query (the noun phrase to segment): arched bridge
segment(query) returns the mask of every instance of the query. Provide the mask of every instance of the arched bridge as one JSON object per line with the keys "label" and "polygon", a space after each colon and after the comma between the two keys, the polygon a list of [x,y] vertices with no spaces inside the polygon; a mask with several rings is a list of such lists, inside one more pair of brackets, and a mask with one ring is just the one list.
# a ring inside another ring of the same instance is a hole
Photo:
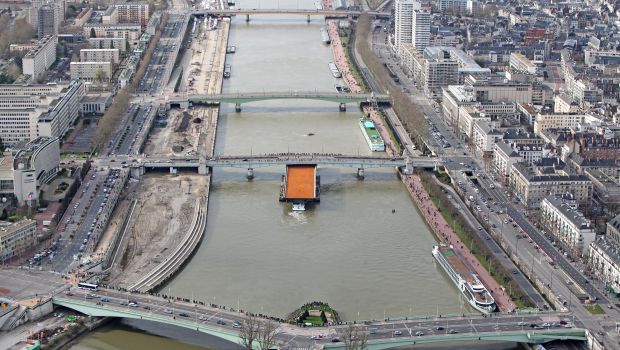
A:
{"label": "arched bridge", "polygon": [[[493,317],[484,318],[479,315],[471,315],[463,317],[426,317],[413,319],[382,322],[373,322],[359,326],[358,331],[368,334],[368,350],[379,350],[409,345],[440,342],[489,341],[507,341],[533,343],[539,344],[555,340],[586,340],[585,330],[576,328],[551,328],[536,330],[529,327],[530,323],[540,324],[548,319],[560,319],[562,314],[525,314],[521,315],[507,314],[499,314]],[[238,330],[234,325],[235,321],[242,322],[245,316],[236,310],[215,308],[210,305],[194,304],[170,300],[144,294],[134,294],[106,289],[97,291],[97,296],[74,289],[70,296],[57,296],[52,299],[53,303],[91,316],[104,317],[115,317],[139,319],[177,326],[205,333],[236,343],[240,341]],[[327,349],[345,349],[344,343],[333,343],[329,341],[334,338],[342,339],[342,333],[347,326],[323,327],[315,327],[312,333],[324,335],[320,340],[311,339],[307,331],[288,325],[286,332],[277,332],[276,337],[277,344],[308,348],[314,345],[320,345]],[[399,336],[393,335],[397,329],[403,334]],[[425,330],[421,335],[416,335],[417,330]],[[518,324],[521,322],[527,323],[528,327]],[[445,326],[437,331],[439,325]],[[135,303],[132,308],[130,302]]]}
{"label": "arched bridge", "polygon": [[344,110],[347,103],[368,103],[375,102],[379,104],[390,104],[390,95],[369,93],[346,93],[311,91],[281,91],[279,92],[243,92],[223,94],[197,95],[180,95],[166,96],[161,102],[168,106],[176,104],[183,108],[187,107],[188,102],[194,104],[207,105],[211,105],[223,103],[231,103],[236,105],[236,110],[240,112],[242,103],[246,103],[270,100],[297,100],[301,99],[308,100],[318,100],[339,103],[342,110]]}

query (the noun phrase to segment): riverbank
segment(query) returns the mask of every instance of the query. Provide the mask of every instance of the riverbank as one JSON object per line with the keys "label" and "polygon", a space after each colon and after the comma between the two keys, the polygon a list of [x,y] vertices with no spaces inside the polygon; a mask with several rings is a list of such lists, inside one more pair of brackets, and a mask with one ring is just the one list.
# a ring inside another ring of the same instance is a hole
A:
{"label": "riverbank", "polygon": [[[492,277],[488,271],[482,267],[471,252],[462,242],[456,233],[452,230],[429,197],[417,175],[402,175],[401,178],[420,212],[428,225],[436,236],[438,240],[446,244],[452,244],[459,255],[470,264],[473,271],[478,274],[481,280],[492,294],[500,310],[505,311],[511,311],[515,309],[515,305],[497,282]],[[397,155],[400,148],[395,142],[389,129],[379,112],[367,106],[364,111],[368,117],[372,119],[377,129],[383,138],[386,146],[386,152],[391,155]],[[345,56],[339,40],[336,41],[332,38],[334,54],[337,63],[342,70],[345,81],[350,82],[352,91],[354,91],[354,87],[360,88],[356,84],[348,68],[348,62],[339,59]],[[328,6],[331,4],[331,0],[324,0],[324,5]]]}

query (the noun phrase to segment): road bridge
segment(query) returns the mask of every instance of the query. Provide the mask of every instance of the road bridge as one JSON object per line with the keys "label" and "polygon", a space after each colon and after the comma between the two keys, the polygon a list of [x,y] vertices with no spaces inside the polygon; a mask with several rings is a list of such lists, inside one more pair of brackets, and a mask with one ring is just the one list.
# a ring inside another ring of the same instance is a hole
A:
{"label": "road bridge", "polygon": [[193,10],[192,13],[195,16],[223,16],[246,15],[246,21],[249,21],[250,15],[295,15],[306,16],[308,22],[312,16],[323,16],[326,18],[357,18],[363,13],[367,13],[376,18],[387,19],[391,16],[389,11],[366,11],[344,10],[320,9],[264,9],[258,8],[246,9],[239,8],[235,9],[201,9]]}
{"label": "road bridge", "polygon": [[[468,341],[478,341],[482,340],[522,342],[539,344],[555,340],[586,340],[586,331],[579,328],[549,327],[542,329],[532,329],[529,324],[542,324],[550,319],[560,320],[569,316],[558,314],[535,314],[511,315],[499,314],[486,318],[479,315],[472,315],[461,317],[425,317],[421,318],[389,321],[371,321],[362,323],[359,330],[366,333],[368,337],[368,349],[377,350],[416,344],[443,342]],[[241,310],[222,309],[207,305],[181,302],[144,294],[134,294],[107,289],[97,291],[99,297],[87,296],[85,292],[74,289],[70,296],[53,296],[53,303],[91,316],[130,318],[146,320],[191,329],[239,344],[239,330],[234,328],[233,321],[242,321],[246,317]],[[289,325],[285,328],[279,327],[276,336],[277,343],[281,345],[287,344],[299,346],[335,349],[345,349],[344,343],[331,343],[334,338],[342,339],[342,334],[347,326],[323,327],[315,327],[310,330]],[[313,339],[311,335],[322,334],[321,339]],[[133,308],[128,305],[130,301],[136,302]],[[100,301],[104,296],[106,301]]]}
{"label": "road bridge", "polygon": [[230,103],[235,104],[235,108],[237,112],[241,112],[241,104],[246,103],[270,100],[281,100],[285,99],[300,100],[318,100],[339,103],[341,110],[346,110],[346,103],[371,103],[375,102],[381,105],[386,105],[390,103],[390,96],[385,94],[363,93],[343,93],[331,92],[309,91],[282,91],[280,92],[243,92],[222,94],[200,95],[180,95],[166,96],[161,102],[166,104],[168,107],[176,104],[183,108],[187,107],[190,103],[204,105],[216,105],[222,103]]}
{"label": "road bridge", "polygon": [[417,157],[362,156],[343,155],[339,154],[307,153],[279,153],[277,154],[253,155],[218,156],[208,159],[201,158],[196,156],[174,157],[145,157],[117,156],[101,158],[96,161],[96,165],[113,167],[121,165],[132,168],[132,175],[139,178],[146,170],[167,169],[179,169],[196,168],[200,174],[207,174],[212,167],[221,167],[244,168],[248,169],[248,177],[253,176],[253,168],[287,165],[312,165],[329,166],[350,167],[358,169],[358,176],[364,177],[364,169],[384,167],[402,168],[405,173],[410,173],[416,168],[434,169],[441,164],[439,158]]}

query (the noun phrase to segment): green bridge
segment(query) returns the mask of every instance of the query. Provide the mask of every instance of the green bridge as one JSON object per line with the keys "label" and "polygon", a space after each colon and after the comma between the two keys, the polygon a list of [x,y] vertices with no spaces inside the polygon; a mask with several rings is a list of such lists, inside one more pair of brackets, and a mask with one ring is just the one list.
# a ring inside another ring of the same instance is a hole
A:
{"label": "green bridge", "polygon": [[[201,306],[197,306],[190,311],[185,308],[190,315],[189,317],[175,317],[171,315],[141,308],[131,308],[110,303],[97,303],[98,299],[91,301],[62,297],[53,297],[53,304],[71,309],[90,316],[103,317],[114,317],[139,319],[167,324],[194,330],[204,333],[238,344],[240,340],[238,332],[233,328],[227,328],[220,326],[212,326],[197,320],[195,312],[202,313],[206,311]],[[481,332],[431,335],[409,337],[405,336],[392,338],[374,339],[368,339],[367,350],[379,350],[410,345],[443,342],[485,341],[504,341],[539,344],[555,340],[571,340],[586,341],[586,331],[582,329],[571,329],[562,328],[538,330],[528,329],[509,331]],[[306,337],[293,334],[280,333],[276,336],[279,343],[290,343],[294,338],[296,343],[309,346],[313,345],[314,341]],[[346,349],[344,343],[323,343],[324,349]],[[153,303],[153,307],[159,305]]]}
{"label": "green bridge", "polygon": [[[330,92],[308,91],[288,91],[284,92],[249,92],[222,94],[204,95],[188,95],[186,100],[194,104],[210,105],[222,103],[231,103],[236,105],[236,110],[241,111],[240,104],[268,100],[277,100],[288,99],[295,100],[299,99],[312,100],[318,100],[339,103],[341,110],[345,110],[346,103],[370,103],[375,102],[379,104],[389,104],[390,100],[389,95],[369,93],[346,93]],[[171,104],[176,102],[174,96],[167,101]],[[179,100],[183,98],[179,97]]]}

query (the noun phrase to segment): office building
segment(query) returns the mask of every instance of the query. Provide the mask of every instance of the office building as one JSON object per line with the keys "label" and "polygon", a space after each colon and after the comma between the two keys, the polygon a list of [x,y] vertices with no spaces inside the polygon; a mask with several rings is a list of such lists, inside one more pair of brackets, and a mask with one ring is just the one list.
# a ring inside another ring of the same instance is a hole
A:
{"label": "office building", "polygon": [[42,6],[38,9],[38,13],[37,34],[39,39],[40,39],[46,36],[57,35],[58,33],[58,23],[55,17],[56,16],[56,12],[54,7],[48,4]]}
{"label": "office building", "polygon": [[412,44],[412,30],[414,5],[418,9],[420,8],[420,4],[411,0],[396,0],[395,3],[395,50],[398,54],[402,48],[403,44]]}
{"label": "office building", "polygon": [[95,81],[95,78],[99,77],[104,81],[108,81],[112,76],[112,62],[70,62],[70,71],[71,79],[80,79],[86,81]]}
{"label": "office building", "polygon": [[445,11],[452,11],[455,13],[463,13],[461,14],[467,13],[467,5],[468,1],[466,0],[439,0],[439,7],[440,11],[444,12]]}
{"label": "office building", "polygon": [[119,49],[81,49],[80,52],[80,62],[110,62],[115,65],[120,63],[120,54]]}
{"label": "office building", "polygon": [[430,14],[427,10],[422,10],[419,3],[417,3],[417,6],[414,6],[414,11],[412,17],[412,44],[418,51],[422,51],[429,46],[430,38],[430,27],[431,21]]}
{"label": "office building", "polygon": [[85,95],[85,84],[80,80],[73,80],[67,87],[63,88],[58,98],[53,101],[48,109],[38,117],[38,135],[42,136],[62,138],[64,135],[75,122],[79,115],[80,109],[80,103]]}
{"label": "office building", "polygon": [[147,26],[149,19],[149,7],[148,3],[144,2],[128,2],[124,3],[118,3],[114,5],[117,11],[117,17],[118,23],[129,23],[138,24],[142,26]]}
{"label": "office building", "polygon": [[32,141],[18,145],[13,151],[13,192],[20,205],[29,204],[34,205],[38,200],[40,186],[54,178],[60,170],[60,152],[59,139],[56,137],[41,137]]}

